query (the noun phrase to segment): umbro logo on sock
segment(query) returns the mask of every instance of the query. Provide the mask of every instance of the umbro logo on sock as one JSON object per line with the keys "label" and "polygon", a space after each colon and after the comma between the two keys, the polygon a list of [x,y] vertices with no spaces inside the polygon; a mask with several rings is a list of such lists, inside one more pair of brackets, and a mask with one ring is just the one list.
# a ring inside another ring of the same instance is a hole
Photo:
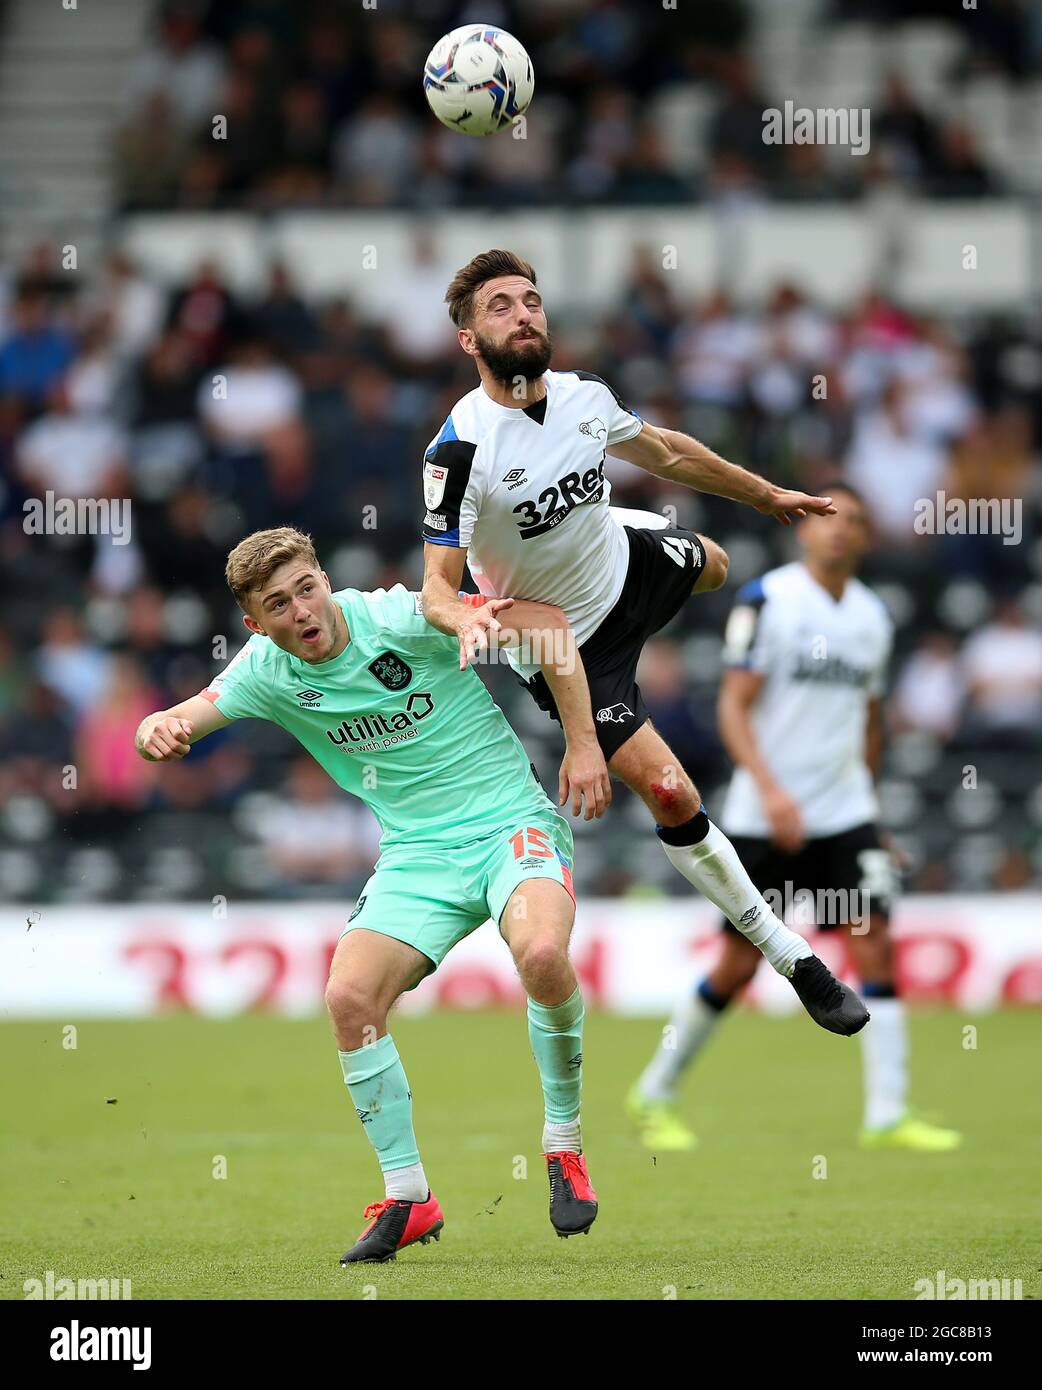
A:
{"label": "umbro logo on sock", "polygon": [[371,1114],[369,1110],[360,1109],[356,1107],[356,1113],[361,1123],[365,1124],[371,1121]]}
{"label": "umbro logo on sock", "polygon": [[573,1069],[578,1069],[582,1066],[583,1054],[581,1051],[570,1059],[568,1063],[569,1067]]}

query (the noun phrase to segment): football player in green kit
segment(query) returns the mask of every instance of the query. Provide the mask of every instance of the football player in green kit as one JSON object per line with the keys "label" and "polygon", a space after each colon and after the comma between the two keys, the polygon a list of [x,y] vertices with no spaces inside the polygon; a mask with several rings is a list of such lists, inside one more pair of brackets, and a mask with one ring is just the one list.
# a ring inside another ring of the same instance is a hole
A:
{"label": "football player in green kit", "polygon": [[[290,527],[253,533],[230,553],[225,574],[253,637],[205,691],[143,720],[135,739],[138,752],[149,760],[173,761],[186,755],[195,741],[238,718],[270,719],[291,733],[340,786],[369,804],[383,827],[380,860],[358,899],[332,960],[326,996],[347,1089],[384,1173],[385,1198],[365,1208],[366,1227],[341,1262],[386,1261],[410,1243],[438,1238],[444,1218],[424,1172],[412,1123],[412,1095],[386,1020],[392,1004],[438,966],[451,947],[491,917],[511,951],[528,998],[528,1031],[545,1098],[543,1144],[550,1181],[550,1218],[560,1237],[588,1231],[598,1210],[582,1150],[580,1123],[583,1003],[567,950],[574,914],[570,827],[539,786],[522,745],[461,650],[462,642],[426,622],[419,596],[400,586],[368,593],[347,589],[333,593],[308,537]],[[568,748],[560,773],[560,801],[588,818],[601,815],[611,799],[607,769],[595,736],[585,673],[564,614],[547,604],[474,598],[492,611],[490,628],[503,645],[538,642],[538,659],[563,716]]]}

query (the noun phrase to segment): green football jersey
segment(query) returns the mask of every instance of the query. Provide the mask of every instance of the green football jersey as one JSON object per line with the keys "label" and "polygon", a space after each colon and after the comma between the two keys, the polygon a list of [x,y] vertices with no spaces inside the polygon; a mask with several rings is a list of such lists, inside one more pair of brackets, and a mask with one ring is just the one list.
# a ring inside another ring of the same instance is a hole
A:
{"label": "green football jersey", "polygon": [[311,663],[296,658],[262,635],[254,635],[204,692],[227,719],[253,717],[271,720],[291,733],[341,787],[362,799],[373,810],[383,829],[382,847],[403,843],[462,845],[509,822],[523,823],[528,816],[544,814],[551,804],[536,779],[521,743],[473,668],[460,672],[458,641],[430,625],[422,615],[420,596],[398,585],[369,592],[347,589],[332,595],[345,614],[350,640],[342,653],[327,662]]}

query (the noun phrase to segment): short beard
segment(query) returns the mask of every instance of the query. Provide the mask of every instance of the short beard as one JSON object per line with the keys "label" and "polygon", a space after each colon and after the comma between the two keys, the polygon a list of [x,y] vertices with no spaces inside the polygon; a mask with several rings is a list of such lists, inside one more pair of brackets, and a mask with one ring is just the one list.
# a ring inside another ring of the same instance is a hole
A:
{"label": "short beard", "polygon": [[472,329],[474,339],[483,361],[496,380],[505,386],[513,387],[518,377],[528,381],[539,378],[548,370],[552,357],[552,342],[549,332],[538,336],[535,342],[517,345],[507,344],[499,346]]}

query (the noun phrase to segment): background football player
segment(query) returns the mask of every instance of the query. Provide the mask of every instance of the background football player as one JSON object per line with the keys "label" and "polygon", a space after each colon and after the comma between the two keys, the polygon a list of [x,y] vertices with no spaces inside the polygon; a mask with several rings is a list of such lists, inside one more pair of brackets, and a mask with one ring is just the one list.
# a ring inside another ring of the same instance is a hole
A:
{"label": "background football player", "polygon": [[[888,919],[896,881],[890,855],[881,843],[874,783],[882,752],[885,675],[892,639],[891,621],[880,599],[855,574],[872,538],[865,503],[846,483],[831,485],[837,515],[808,517],[798,527],[802,559],[771,571],[741,588],[727,628],[725,658],[729,667],[720,687],[718,716],[721,737],[736,767],[723,810],[723,821],[756,886],[783,902],[812,895],[819,928],[849,928],[848,946],[873,1018],[861,1035],[864,1065],[864,1146],[948,1151],[960,1143],[957,1133],[932,1125],[908,1112],[907,1021],[896,987]],[[696,1140],[675,1109],[674,1097],[681,1074],[710,1037],[730,1003],[755,974],[760,955],[726,920],[723,952],[716,966],[677,1010],[651,1062],[629,1096],[628,1107],[650,1148],[690,1148]]]}

